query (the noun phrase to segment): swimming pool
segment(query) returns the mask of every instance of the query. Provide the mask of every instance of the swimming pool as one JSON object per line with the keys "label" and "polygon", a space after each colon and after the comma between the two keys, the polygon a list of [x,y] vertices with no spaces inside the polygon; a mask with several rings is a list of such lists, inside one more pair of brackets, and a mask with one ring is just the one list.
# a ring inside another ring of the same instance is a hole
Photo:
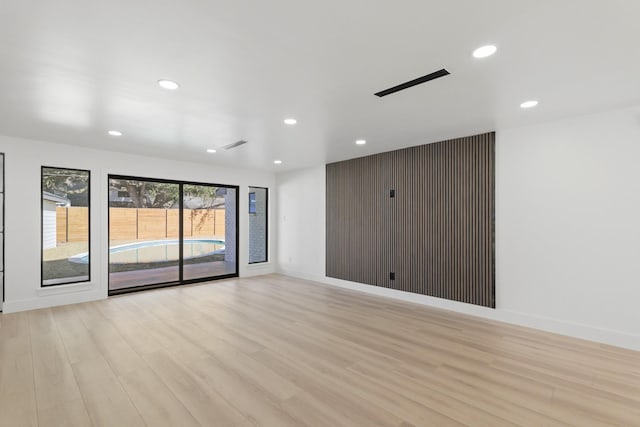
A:
{"label": "swimming pool", "polygon": [[[139,242],[110,247],[109,252],[109,259],[111,264],[164,263],[163,262],[177,261],[179,258],[179,240],[159,240]],[[225,242],[221,240],[211,239],[189,239],[184,240],[183,251],[184,260],[203,257],[216,254],[224,254]],[[84,264],[88,263],[89,255],[85,252],[70,257],[68,261]]]}

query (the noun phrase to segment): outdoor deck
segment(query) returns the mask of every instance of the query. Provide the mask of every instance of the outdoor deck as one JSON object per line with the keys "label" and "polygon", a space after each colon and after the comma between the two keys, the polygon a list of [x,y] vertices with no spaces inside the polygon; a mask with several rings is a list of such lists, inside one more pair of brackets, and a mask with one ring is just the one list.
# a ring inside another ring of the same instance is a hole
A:
{"label": "outdoor deck", "polygon": [[[178,266],[166,267],[133,271],[110,273],[109,278],[109,289],[111,291],[146,285],[178,281]],[[184,280],[233,274],[236,270],[236,263],[232,262],[218,261],[213,262],[184,265]]]}

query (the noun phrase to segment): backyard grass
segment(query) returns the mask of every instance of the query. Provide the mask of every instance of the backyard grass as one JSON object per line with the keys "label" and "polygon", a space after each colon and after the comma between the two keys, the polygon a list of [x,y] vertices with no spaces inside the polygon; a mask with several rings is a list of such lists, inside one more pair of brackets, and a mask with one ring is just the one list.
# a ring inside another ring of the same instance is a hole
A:
{"label": "backyard grass", "polygon": [[87,264],[82,264],[69,262],[67,258],[80,253],[87,252],[88,248],[87,242],[74,242],[72,243],[59,243],[56,248],[46,249],[43,252],[42,276],[44,281],[58,279],[85,276],[89,275],[89,269]]}
{"label": "backyard grass", "polygon": [[46,261],[65,260],[74,255],[88,251],[88,246],[87,242],[73,242],[69,243],[58,243],[57,247],[43,250],[43,260]]}

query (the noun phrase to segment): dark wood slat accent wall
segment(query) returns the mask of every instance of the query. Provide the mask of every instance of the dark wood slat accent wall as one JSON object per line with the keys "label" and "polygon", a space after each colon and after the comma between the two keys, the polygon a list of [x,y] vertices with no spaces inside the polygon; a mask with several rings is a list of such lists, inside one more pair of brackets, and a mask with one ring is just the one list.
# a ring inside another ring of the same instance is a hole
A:
{"label": "dark wood slat accent wall", "polygon": [[[326,276],[495,308],[494,239],[494,204],[495,132],[419,146],[326,165]],[[395,198],[390,197],[390,190],[395,190]],[[390,279],[390,272],[395,273],[395,280]]]}

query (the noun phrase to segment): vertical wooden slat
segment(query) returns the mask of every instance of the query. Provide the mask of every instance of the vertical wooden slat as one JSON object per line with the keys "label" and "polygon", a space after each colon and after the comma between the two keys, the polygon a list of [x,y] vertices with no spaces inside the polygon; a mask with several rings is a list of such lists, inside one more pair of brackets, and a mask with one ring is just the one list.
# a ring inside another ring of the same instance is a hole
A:
{"label": "vertical wooden slat", "polygon": [[[445,141],[327,165],[326,276],[491,307],[495,307],[494,215],[495,209],[495,162],[494,157],[495,133]],[[389,198],[389,190],[395,190],[396,198]],[[396,273],[396,280],[389,280],[392,271]]]}

